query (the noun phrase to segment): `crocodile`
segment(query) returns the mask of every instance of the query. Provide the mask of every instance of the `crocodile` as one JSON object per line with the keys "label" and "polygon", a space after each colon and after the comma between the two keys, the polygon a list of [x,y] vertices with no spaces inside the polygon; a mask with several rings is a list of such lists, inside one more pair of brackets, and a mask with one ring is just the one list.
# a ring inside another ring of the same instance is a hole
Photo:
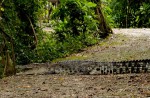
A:
{"label": "crocodile", "polygon": [[[135,73],[149,73],[150,71],[150,59],[146,59],[142,60],[135,60],[129,61],[111,62],[100,62],[94,61],[78,60],[74,60],[62,61],[58,62],[51,64],[53,63],[47,63],[45,67],[45,65],[37,64],[33,64],[31,65],[35,65],[36,70],[33,73],[33,71],[29,74],[67,74],[71,75],[73,74],[90,75],[101,75],[114,74],[118,74]],[[36,67],[40,65],[42,66],[38,67]],[[28,69],[28,67],[25,68]],[[35,69],[33,67],[31,68]],[[35,72],[37,73],[34,73]]]}
{"label": "crocodile", "polygon": [[148,59],[144,59],[146,60],[137,60],[129,61],[113,62],[104,62],[88,61],[78,61],[80,60],[74,61],[66,61],[58,62],[54,64],[52,64],[49,68],[48,74],[60,74],[64,73],[69,74],[115,74],[132,73],[141,73],[150,72],[150,60]]}

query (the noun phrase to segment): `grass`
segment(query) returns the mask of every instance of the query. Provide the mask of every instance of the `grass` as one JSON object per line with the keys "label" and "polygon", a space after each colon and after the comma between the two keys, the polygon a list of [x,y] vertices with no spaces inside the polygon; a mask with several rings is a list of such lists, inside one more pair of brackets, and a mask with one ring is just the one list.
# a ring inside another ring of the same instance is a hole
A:
{"label": "grass", "polygon": [[73,55],[68,57],[62,58],[58,58],[53,60],[52,62],[64,61],[67,60],[83,60],[87,58],[86,56],[78,55]]}
{"label": "grass", "polygon": [[113,36],[115,35],[111,35],[107,38],[103,40],[98,44],[101,46],[107,46],[105,47],[110,46],[115,46],[124,44],[124,41],[128,41],[129,39],[125,36],[121,34],[116,34],[118,35]]}

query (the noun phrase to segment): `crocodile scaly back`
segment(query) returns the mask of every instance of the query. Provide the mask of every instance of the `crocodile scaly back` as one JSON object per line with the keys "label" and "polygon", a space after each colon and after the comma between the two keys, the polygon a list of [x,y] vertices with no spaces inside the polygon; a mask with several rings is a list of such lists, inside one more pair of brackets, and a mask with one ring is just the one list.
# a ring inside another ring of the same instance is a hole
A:
{"label": "crocodile scaly back", "polygon": [[53,64],[49,67],[49,71],[46,73],[51,74],[88,74],[86,75],[91,74],[117,74],[134,73],[143,73],[150,72],[150,60],[148,59],[144,59],[146,60],[139,60],[129,61],[113,62],[102,62],[86,61],[78,61],[80,60],[73,61],[69,60],[71,61],[66,61],[58,62],[54,64]]}

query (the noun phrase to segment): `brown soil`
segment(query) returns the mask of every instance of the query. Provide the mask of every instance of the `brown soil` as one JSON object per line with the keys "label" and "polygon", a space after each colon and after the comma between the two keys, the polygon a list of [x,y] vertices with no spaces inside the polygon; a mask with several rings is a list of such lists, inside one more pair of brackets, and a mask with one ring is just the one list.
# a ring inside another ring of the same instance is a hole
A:
{"label": "brown soil", "polygon": [[[141,73],[139,74],[132,74],[110,75],[28,75],[22,74],[1,79],[0,80],[0,98],[146,98],[150,97],[150,73]],[[124,30],[120,31],[120,30],[116,29],[115,34],[112,35],[112,36],[95,46],[89,47],[87,48],[82,52],[74,54],[66,58],[63,58],[63,60],[70,59],[81,59],[101,61],[114,61],[138,59],[150,59],[150,34],[149,29],[142,29],[142,32],[146,32],[148,33],[143,33],[139,36],[135,36],[135,35],[130,33],[132,33],[138,31],[140,31],[136,29],[131,31],[130,30],[126,32]]]}
{"label": "brown soil", "polygon": [[79,75],[81,76],[73,75],[33,75],[23,76],[25,75],[19,76],[14,76],[5,78],[1,80],[0,81],[0,98],[142,98],[150,96],[150,74],[125,74],[121,75]]}

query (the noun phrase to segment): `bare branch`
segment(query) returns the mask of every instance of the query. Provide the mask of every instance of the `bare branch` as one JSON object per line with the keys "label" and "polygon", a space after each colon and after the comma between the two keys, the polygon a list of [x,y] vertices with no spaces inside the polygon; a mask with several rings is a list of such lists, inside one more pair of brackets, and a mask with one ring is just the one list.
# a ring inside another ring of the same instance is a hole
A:
{"label": "bare branch", "polygon": [[33,32],[34,40],[35,41],[34,45],[37,45],[38,41],[37,43],[37,38],[35,30],[31,20],[29,16],[26,14],[26,18],[27,17],[29,21]]}

